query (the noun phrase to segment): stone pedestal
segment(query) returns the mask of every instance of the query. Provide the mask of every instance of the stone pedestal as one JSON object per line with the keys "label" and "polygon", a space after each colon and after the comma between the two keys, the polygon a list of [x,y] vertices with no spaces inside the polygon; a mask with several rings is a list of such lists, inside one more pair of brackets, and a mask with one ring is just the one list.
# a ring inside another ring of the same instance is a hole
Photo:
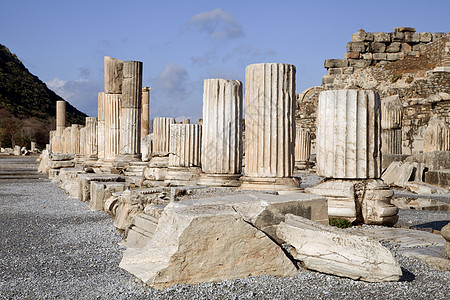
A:
{"label": "stone pedestal", "polygon": [[243,148],[242,143],[242,113],[243,109],[242,92],[242,83],[236,80],[214,79],[206,79],[204,82],[203,103],[202,148],[202,174],[198,184],[212,186],[239,186],[241,173]]}
{"label": "stone pedestal", "polygon": [[432,117],[429,121],[429,123],[424,133],[424,152],[439,151],[450,151],[450,126],[444,120]]}
{"label": "stone pedestal", "polygon": [[98,112],[97,133],[97,151],[98,159],[102,161],[105,157],[105,103],[105,93],[103,92],[99,92],[98,95]]}
{"label": "stone pedestal", "polygon": [[115,159],[119,153],[119,147],[120,125],[119,121],[120,119],[120,94],[105,94],[105,154],[104,161],[111,161]]}
{"label": "stone pedestal", "polygon": [[380,136],[381,130],[380,101],[378,93],[370,90],[329,90],[320,92],[319,99],[317,121],[318,125],[317,134],[317,175],[325,177],[348,179],[356,179],[379,178],[381,174],[381,157]]}
{"label": "stone pedestal", "polygon": [[119,154],[121,160],[136,160],[140,158],[141,124],[142,86],[142,62],[134,61],[127,61],[123,63],[123,79],[121,104],[120,127],[120,139]]}
{"label": "stone pedestal", "polygon": [[170,127],[170,148],[168,173],[165,178],[164,183],[169,186],[190,185],[195,184],[201,171],[200,167],[201,153],[201,143],[202,127],[197,124],[172,124]]}
{"label": "stone pedestal", "polygon": [[97,118],[93,117],[86,117],[86,126],[85,128],[86,140],[84,145],[85,149],[84,157],[91,159],[96,159],[97,157]]}
{"label": "stone pedestal", "polygon": [[383,154],[402,154],[402,120],[403,106],[401,101],[398,95],[394,95],[381,100],[381,125],[382,129],[381,133],[382,143],[382,148],[381,150]]}
{"label": "stone pedestal", "polygon": [[142,103],[141,124],[141,140],[145,138],[149,133],[149,122],[150,116],[149,110],[150,106],[150,94],[151,88],[149,87],[143,87],[142,90]]}
{"label": "stone pedestal", "polygon": [[255,64],[247,66],[246,71],[245,128],[245,142],[244,175],[241,186],[243,189],[274,190],[278,191],[285,190],[300,191],[300,182],[292,177],[294,168],[295,100],[295,66],[285,64]]}
{"label": "stone pedestal", "polygon": [[311,142],[311,136],[309,130],[302,128],[296,128],[295,151],[295,168],[301,170],[309,169],[310,165]]}
{"label": "stone pedestal", "polygon": [[170,134],[170,126],[175,123],[174,118],[167,118],[155,117],[153,124],[153,131],[154,135],[153,140],[153,156],[165,156],[169,154]]}

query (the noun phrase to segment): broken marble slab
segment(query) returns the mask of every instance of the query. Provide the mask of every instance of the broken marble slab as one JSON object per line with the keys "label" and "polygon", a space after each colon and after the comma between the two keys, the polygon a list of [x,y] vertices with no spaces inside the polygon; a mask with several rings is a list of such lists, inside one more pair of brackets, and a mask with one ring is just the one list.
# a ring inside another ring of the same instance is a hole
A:
{"label": "broken marble slab", "polygon": [[64,161],[73,160],[75,158],[75,154],[71,153],[51,153],[50,157],[52,161]]}
{"label": "broken marble slab", "polygon": [[91,188],[90,195],[91,195],[90,200],[89,208],[95,211],[99,211],[103,210],[105,203],[106,199],[112,196],[113,193],[118,192],[122,192],[127,188],[127,184],[123,182],[102,182],[92,181],[90,188]]}
{"label": "broken marble slab", "polygon": [[79,192],[78,190],[79,199],[82,201],[90,201],[90,190],[91,192],[90,184],[92,181],[105,182],[124,182],[126,178],[122,175],[116,174],[101,174],[89,173],[87,174],[80,174],[78,177],[78,186]]}
{"label": "broken marble slab", "polygon": [[406,183],[404,187],[408,190],[417,194],[442,194],[449,193],[450,191],[447,189],[443,188],[430,184],[418,181],[411,181]]}
{"label": "broken marble slab", "polygon": [[393,161],[391,164],[381,176],[384,182],[389,185],[394,186],[404,187],[411,178],[418,164],[416,163],[405,163],[397,161]]}
{"label": "broken marble slab", "polygon": [[360,234],[316,223],[301,217],[288,214],[285,221],[281,223],[277,226],[277,235],[282,238],[285,242],[293,246],[291,254],[296,260],[302,261],[306,268],[330,274],[371,282],[394,281],[398,281],[402,273],[399,263],[395,259],[390,251],[384,247],[377,241]]}

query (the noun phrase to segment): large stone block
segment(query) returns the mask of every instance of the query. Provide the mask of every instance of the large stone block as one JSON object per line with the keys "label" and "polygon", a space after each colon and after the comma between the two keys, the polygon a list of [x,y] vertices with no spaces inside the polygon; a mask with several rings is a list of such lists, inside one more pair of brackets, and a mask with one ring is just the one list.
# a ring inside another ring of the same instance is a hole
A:
{"label": "large stone block", "polygon": [[450,189],[450,169],[443,169],[441,170],[431,170],[426,172],[425,175],[425,182],[442,187],[449,189]]}
{"label": "large stone block", "polygon": [[118,192],[122,192],[127,188],[125,183],[121,182],[103,182],[91,181],[91,189],[90,193],[91,197],[89,206],[90,210],[99,211],[103,210],[105,203],[106,199],[112,196],[113,193]]}
{"label": "large stone block", "polygon": [[90,201],[90,193],[91,189],[90,185],[92,181],[105,182],[124,182],[125,180],[124,176],[123,175],[115,174],[101,174],[89,173],[87,174],[80,174],[78,177],[79,199],[82,201]]}
{"label": "large stone block", "polygon": [[292,245],[294,249],[291,253],[296,260],[301,260],[306,267],[320,272],[372,282],[393,281],[399,281],[402,271],[399,264],[388,249],[382,246],[379,242],[357,233],[353,233],[340,229],[322,225],[294,215],[286,215],[286,221],[277,226],[277,233],[283,240]]}
{"label": "large stone block", "polygon": [[381,174],[381,150],[380,135],[381,131],[380,100],[377,92],[366,90],[329,90],[320,92],[319,97],[317,124],[318,122],[316,149],[317,147],[317,175],[325,177],[354,179],[379,178]]}
{"label": "large stone block", "polygon": [[123,72],[123,65],[124,61],[110,57],[106,56],[104,58],[104,81],[105,79],[104,86],[104,92],[108,94],[122,94]]}

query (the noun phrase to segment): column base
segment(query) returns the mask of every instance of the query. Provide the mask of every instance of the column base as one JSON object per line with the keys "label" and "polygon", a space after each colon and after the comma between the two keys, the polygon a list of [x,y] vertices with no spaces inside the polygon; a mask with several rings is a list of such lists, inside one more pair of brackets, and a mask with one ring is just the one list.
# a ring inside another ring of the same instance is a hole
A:
{"label": "column base", "polygon": [[179,186],[192,185],[196,185],[201,172],[201,168],[197,167],[181,168],[173,167],[169,167],[167,173],[165,177],[164,184],[166,186]]}
{"label": "column base", "polygon": [[311,168],[313,164],[312,162],[308,161],[295,161],[295,169],[298,170],[306,170]]}
{"label": "column base", "polygon": [[269,177],[271,178],[263,177],[249,177],[245,176],[240,178],[241,182],[240,188],[244,190],[258,190],[275,191],[280,194],[284,194],[293,193],[303,192],[303,188],[300,187],[301,180],[298,178],[289,177],[291,178],[279,178]]}
{"label": "column base", "polygon": [[241,174],[219,174],[201,173],[198,182],[199,185],[202,185],[214,187],[238,187],[241,185],[241,181],[239,179],[241,176]]}

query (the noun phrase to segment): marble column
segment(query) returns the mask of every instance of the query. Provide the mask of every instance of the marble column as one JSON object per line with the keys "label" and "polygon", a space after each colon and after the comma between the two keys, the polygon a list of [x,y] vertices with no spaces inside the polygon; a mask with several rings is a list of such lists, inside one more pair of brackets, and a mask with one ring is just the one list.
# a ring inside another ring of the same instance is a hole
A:
{"label": "marble column", "polygon": [[280,191],[301,191],[299,179],[293,178],[294,162],[295,124],[295,66],[286,64],[268,63],[266,64],[256,64],[247,66],[246,71],[245,120],[245,142],[244,175],[241,186],[244,189],[260,189]]}
{"label": "marble column", "polygon": [[72,124],[71,135],[71,153],[74,153],[76,157],[79,157],[80,155],[80,130],[82,126],[77,124]]}
{"label": "marble column", "polygon": [[63,132],[66,127],[66,101],[62,100],[56,102],[56,133],[58,136],[62,136]]}
{"label": "marble column", "polygon": [[381,132],[382,146],[381,150],[383,154],[402,154],[402,120],[403,106],[401,101],[398,95],[394,95],[381,100]]}
{"label": "marble column", "polygon": [[102,161],[105,157],[105,104],[104,106],[105,100],[105,93],[103,92],[99,92],[98,95],[98,112],[97,133],[97,151],[98,159]]}
{"label": "marble column", "polygon": [[142,90],[142,103],[141,124],[141,140],[145,138],[149,133],[149,123],[150,113],[149,109],[150,105],[150,94],[151,88],[149,87],[143,87]]}
{"label": "marble column", "polygon": [[428,125],[424,133],[424,152],[439,151],[450,151],[450,125],[443,120],[438,118],[432,117],[429,121]]}
{"label": "marble column", "polygon": [[104,160],[110,161],[115,160],[119,153],[119,147],[120,125],[120,108],[121,94],[105,94],[105,156]]}
{"label": "marble column", "polygon": [[104,58],[104,90],[105,94],[122,94],[123,72],[123,68],[124,62],[125,61],[106,56]]}
{"label": "marble column", "polygon": [[243,110],[242,87],[242,83],[237,80],[213,79],[204,79],[203,100],[202,153],[201,157],[202,161],[202,173],[198,184],[213,186],[240,186],[239,178],[242,170],[242,154],[243,150],[242,141],[242,114]]}
{"label": "marble column", "polygon": [[[31,142],[30,145],[30,151],[33,153],[37,152],[36,142]],[[1,142],[0,144],[0,149],[1,147]]]}
{"label": "marble column", "polygon": [[168,171],[164,181],[165,185],[172,186],[195,184],[199,174],[200,174],[201,150],[202,126],[195,124],[172,124],[170,127],[170,142]]}
{"label": "marble column", "polygon": [[56,153],[55,150],[54,145],[56,133],[56,130],[51,130],[49,133],[49,148],[51,152]]}
{"label": "marble column", "polygon": [[95,159],[97,158],[97,118],[95,117],[86,117],[86,121],[85,132],[86,136],[85,145],[85,156],[86,158]]}
{"label": "marble column", "polygon": [[142,62],[134,61],[126,61],[123,65],[123,79],[121,104],[120,127],[120,136],[119,155],[122,160],[136,160],[140,158],[141,126],[142,85]]}
{"label": "marble column", "polygon": [[329,90],[320,92],[317,114],[317,140],[316,144],[317,150],[317,172],[318,176],[346,179],[356,179],[381,178],[381,141],[380,136],[381,130],[380,99],[378,93],[370,90]]}
{"label": "marble column", "polygon": [[176,122],[173,118],[168,118],[156,117],[153,122],[153,131],[154,135],[153,138],[153,154],[156,156],[165,156],[169,154],[170,136],[170,126]]}
{"label": "marble column", "polygon": [[380,99],[377,92],[370,90],[329,90],[320,92],[317,113],[317,151],[316,174],[327,178],[322,183],[306,191],[324,196],[328,199],[328,213],[330,217],[337,217],[344,218],[352,222],[379,225],[394,225],[398,219],[398,210],[391,202],[393,191],[380,179],[381,173],[381,126]]}
{"label": "marble column", "polygon": [[311,151],[311,136],[309,130],[302,128],[298,127],[296,128],[295,151],[295,166],[297,169],[304,170],[309,168],[309,162]]}
{"label": "marble column", "polygon": [[62,153],[71,153],[71,127],[66,127],[63,131],[62,139],[63,147]]}
{"label": "marble column", "polygon": [[80,130],[80,154],[81,158],[85,159],[85,152],[86,146],[85,148],[86,142],[86,127],[81,127]]}

